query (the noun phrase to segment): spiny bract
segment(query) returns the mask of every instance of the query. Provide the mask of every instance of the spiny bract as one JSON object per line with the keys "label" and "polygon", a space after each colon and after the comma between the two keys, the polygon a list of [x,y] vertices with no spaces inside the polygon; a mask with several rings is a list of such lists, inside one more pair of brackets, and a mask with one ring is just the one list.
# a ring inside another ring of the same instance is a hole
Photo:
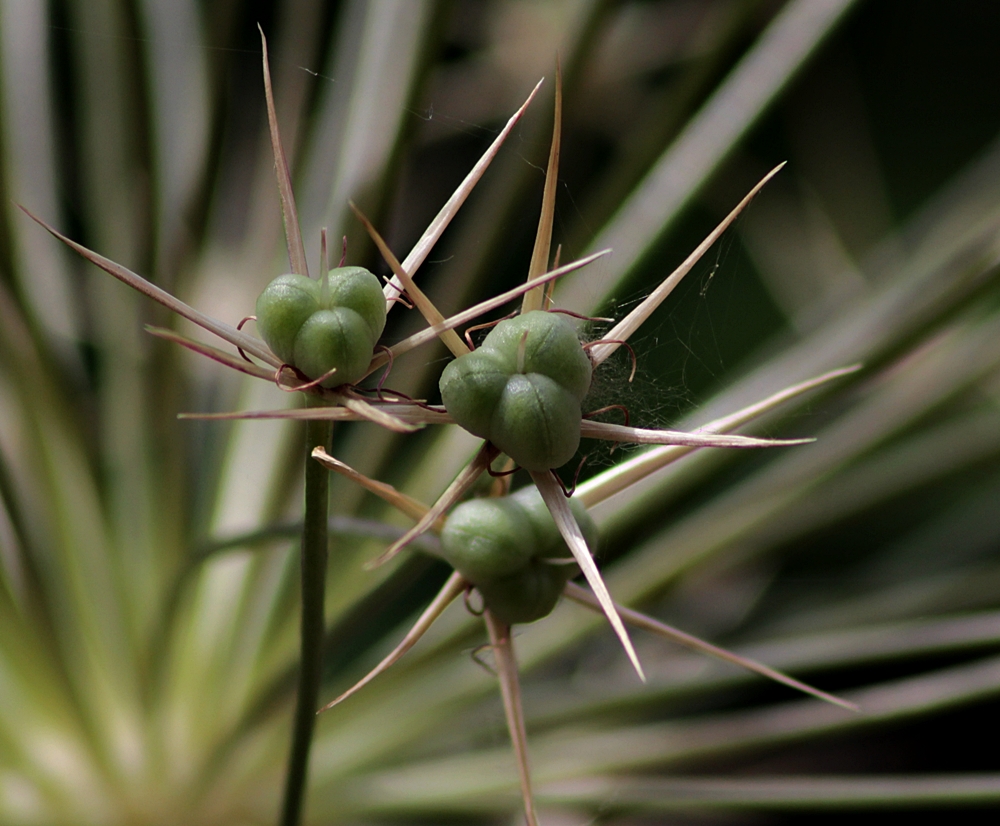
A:
{"label": "spiny bract", "polygon": [[533,311],[498,323],[477,350],[453,360],[443,371],[439,385],[445,407],[456,422],[470,432],[488,440],[527,470],[540,471],[558,467],[569,461],[577,450],[580,439],[581,404],[591,384],[592,365],[573,328],[562,316],[542,311]]}
{"label": "spiny bract", "polygon": [[364,377],[371,362],[374,347],[384,328],[386,318],[385,299],[378,280],[372,273],[362,267],[342,267],[330,271],[327,276],[315,281],[303,275],[287,274],[275,278],[258,297],[256,304],[257,327],[262,337],[277,357],[311,379],[318,379],[335,368],[336,372],[321,383],[327,387],[352,384]]}

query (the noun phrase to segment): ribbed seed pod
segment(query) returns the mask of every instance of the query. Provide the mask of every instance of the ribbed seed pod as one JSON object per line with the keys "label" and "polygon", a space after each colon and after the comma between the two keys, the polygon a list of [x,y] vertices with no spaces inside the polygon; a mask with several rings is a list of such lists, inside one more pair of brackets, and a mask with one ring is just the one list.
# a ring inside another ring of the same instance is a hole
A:
{"label": "ribbed seed pod", "polygon": [[257,326],[261,336],[278,358],[294,367],[310,379],[316,379],[335,368],[337,372],[322,383],[325,387],[353,384],[364,376],[371,361],[374,348],[385,326],[385,300],[378,279],[362,267],[344,267],[333,270],[316,282],[303,275],[285,274],[274,279],[259,296],[256,303]]}
{"label": "ribbed seed pod", "polygon": [[[571,556],[537,490],[532,487],[523,489],[512,496],[471,500],[456,507],[449,516],[441,537],[443,557],[466,579],[475,585],[482,595],[486,606],[499,619],[508,624],[531,622],[546,616],[553,610],[567,580],[576,573],[576,565],[566,562]],[[571,499],[571,507],[590,549],[596,549],[597,539],[596,527],[583,505]]]}
{"label": "ribbed seed pod", "polygon": [[442,373],[439,385],[445,407],[456,422],[470,432],[488,440],[526,469],[538,471],[559,467],[571,458],[580,444],[581,403],[590,386],[592,366],[572,327],[562,316],[542,311],[533,311],[499,323],[490,333],[478,349],[450,362]]}

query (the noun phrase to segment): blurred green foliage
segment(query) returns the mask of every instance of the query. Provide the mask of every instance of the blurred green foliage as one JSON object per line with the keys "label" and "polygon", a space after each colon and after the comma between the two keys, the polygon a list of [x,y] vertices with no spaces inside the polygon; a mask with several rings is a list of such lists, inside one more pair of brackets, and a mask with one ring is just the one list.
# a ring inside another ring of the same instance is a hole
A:
{"label": "blurred green foliage", "polygon": [[[285,1],[0,0],[0,823],[268,823],[278,807],[293,699],[296,646],[295,548],[287,527],[301,517],[301,431],[286,422],[178,422],[177,412],[283,407],[286,395],[231,375],[143,332],[143,323],[174,324],[162,311],[60,248],[14,206],[20,202],[76,239],[231,324],[251,312],[259,290],[286,267],[262,93],[258,21],[269,37],[278,113],[293,169],[309,256],[318,254],[320,226],[348,239],[348,262],[387,272],[345,205],[354,198],[400,253],[409,247],[530,88],[562,59],[566,102],[556,233],[564,261],[609,244],[615,253],[561,284],[556,301],[577,310],[622,313],[664,277],[771,166],[790,162],[635,340],[641,373],[627,386],[627,356],[597,372],[601,396],[626,400],[636,424],[693,427],[823,370],[863,360],[862,373],[762,424],[764,435],[818,435],[811,446],[764,453],[701,451],[597,511],[607,583],[617,599],[859,701],[857,717],[636,634],[649,685],[639,685],[609,631],[571,604],[517,637],[541,817],[545,823],[792,822],[878,811],[963,806],[962,818],[986,820],[1000,795],[1000,765],[979,743],[996,718],[1000,688],[1000,380],[1000,163],[996,4],[829,0]],[[306,818],[314,823],[510,822],[520,803],[494,680],[466,656],[484,634],[456,605],[396,669],[320,720]],[[330,480],[335,532],[328,583],[327,697],[336,695],[381,658],[448,573],[417,554],[377,573],[361,568],[404,523],[340,478]],[[523,280],[531,250],[551,126],[550,82],[421,271],[422,284],[446,314]],[[430,503],[475,449],[465,434],[436,428],[402,438],[360,423],[335,428],[336,456]],[[421,348],[394,365],[392,387],[432,398],[445,351]],[[415,313],[393,312],[385,341],[395,341],[420,326]],[[601,447],[585,475],[618,460]]]}

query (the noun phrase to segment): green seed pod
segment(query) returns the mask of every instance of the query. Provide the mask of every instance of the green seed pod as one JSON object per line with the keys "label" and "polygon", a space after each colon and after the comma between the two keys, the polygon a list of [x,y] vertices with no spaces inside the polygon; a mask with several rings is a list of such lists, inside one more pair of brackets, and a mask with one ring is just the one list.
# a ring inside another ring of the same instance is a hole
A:
{"label": "green seed pod", "polygon": [[590,386],[592,366],[572,327],[562,316],[540,311],[533,311],[497,324],[478,349],[451,362],[443,371],[439,385],[445,407],[456,422],[474,434],[486,438],[526,469],[538,471],[558,467],[568,461],[577,450],[580,438],[581,403]]}
{"label": "green seed pod", "polygon": [[[533,485],[521,489],[509,497],[520,505],[534,526],[539,548],[538,555],[550,558],[563,558],[572,556],[538,490]],[[590,514],[580,500],[570,497],[569,502],[571,510],[587,544],[592,553],[596,553],[599,545],[599,536],[597,527]]]}
{"label": "green seed pod", "polygon": [[373,351],[385,325],[385,300],[377,277],[359,266],[333,269],[322,279],[314,281],[303,275],[287,274],[274,279],[259,296],[256,303],[257,326],[261,336],[278,358],[294,367],[313,380],[335,368],[337,372],[322,384],[329,387],[353,383],[363,377],[371,360]]}
{"label": "green seed pod", "polygon": [[508,625],[533,622],[549,615],[555,607],[568,579],[575,573],[575,566],[549,563],[539,559],[532,559],[527,566],[517,573],[477,586],[488,609],[499,619]]}
{"label": "green seed pod", "polygon": [[441,536],[442,556],[469,581],[477,585],[514,574],[525,567],[538,548],[536,529],[526,510],[511,497],[472,499],[456,507],[449,516]]}
{"label": "green seed pod", "polygon": [[[548,615],[556,604],[566,582],[576,571],[575,565],[562,562],[572,556],[536,489],[530,486],[508,497],[469,500],[456,507],[449,516],[441,536],[442,556],[466,579],[475,585],[482,595],[486,606],[499,618],[508,624],[531,622]],[[582,504],[571,499],[571,507],[589,547],[596,550],[597,533],[595,524]]]}

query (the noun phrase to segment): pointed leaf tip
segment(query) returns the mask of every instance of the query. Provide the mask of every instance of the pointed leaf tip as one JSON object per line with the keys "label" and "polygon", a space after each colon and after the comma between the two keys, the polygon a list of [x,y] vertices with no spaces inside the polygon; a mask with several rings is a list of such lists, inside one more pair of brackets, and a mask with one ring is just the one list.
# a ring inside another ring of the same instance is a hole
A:
{"label": "pointed leaf tip", "polygon": [[[528,282],[532,282],[548,270],[554,217],[554,212],[558,180],[558,172],[561,142],[562,100],[561,70],[557,61],[553,130],[550,150],[546,172],[541,212],[527,278]],[[539,284],[523,295],[521,313],[542,309],[544,298],[544,285]]]}
{"label": "pointed leaf tip", "polygon": [[[504,128],[440,210],[402,263],[403,269],[412,277],[416,272],[492,161],[507,138],[536,95],[544,80],[544,77],[535,86],[523,104],[510,118]],[[387,301],[387,309],[391,309],[395,299],[404,287],[398,278],[393,278],[384,290]]]}
{"label": "pointed leaf tip", "polygon": [[325,705],[315,713],[319,714],[325,712],[350,697],[385,671],[413,647],[454,599],[464,591],[467,582],[455,571],[446,582],[435,598],[395,649],[364,677],[349,689]]}
{"label": "pointed leaf tip", "polygon": [[145,295],[173,312],[275,367],[280,366],[280,362],[263,342],[226,323],[206,315],[125,267],[70,239],[22,205],[17,204],[18,208],[53,236],[90,262],[133,289]]}
{"label": "pointed leaf tip", "polygon": [[559,485],[551,471],[532,471],[531,475],[562,536],[577,562],[626,652],[641,681],[645,683],[646,678],[631,641],[577,523]]}
{"label": "pointed leaf tip", "polygon": [[652,293],[615,326],[607,335],[607,343],[599,344],[591,349],[591,357],[595,364],[599,365],[605,360],[632,335],[667,297],[714,243],[736,219],[769,181],[782,169],[786,162],[782,162],[765,175],[718,225]]}
{"label": "pointed leaf tip", "polygon": [[453,329],[446,329],[445,318],[429,298],[415,283],[400,263],[371,222],[357,206],[354,202],[350,201],[349,206],[365,229],[417,308],[431,326],[440,326],[444,328],[438,337],[456,357],[469,353],[469,349]]}
{"label": "pointed leaf tip", "polygon": [[[855,704],[805,683],[761,663],[726,650],[639,612],[620,606],[616,602],[615,606],[623,620],[634,627],[642,628],[690,649],[741,667],[777,682],[849,711],[860,712],[860,708]],[[594,595],[572,582],[568,582],[563,593],[567,598],[596,612],[601,612],[602,607]]]}
{"label": "pointed leaf tip", "polygon": [[286,154],[282,146],[275,107],[269,66],[267,41],[262,28],[258,23],[262,47],[262,58],[266,105],[276,175],[280,198],[288,252],[292,272],[308,277],[309,273]]}

